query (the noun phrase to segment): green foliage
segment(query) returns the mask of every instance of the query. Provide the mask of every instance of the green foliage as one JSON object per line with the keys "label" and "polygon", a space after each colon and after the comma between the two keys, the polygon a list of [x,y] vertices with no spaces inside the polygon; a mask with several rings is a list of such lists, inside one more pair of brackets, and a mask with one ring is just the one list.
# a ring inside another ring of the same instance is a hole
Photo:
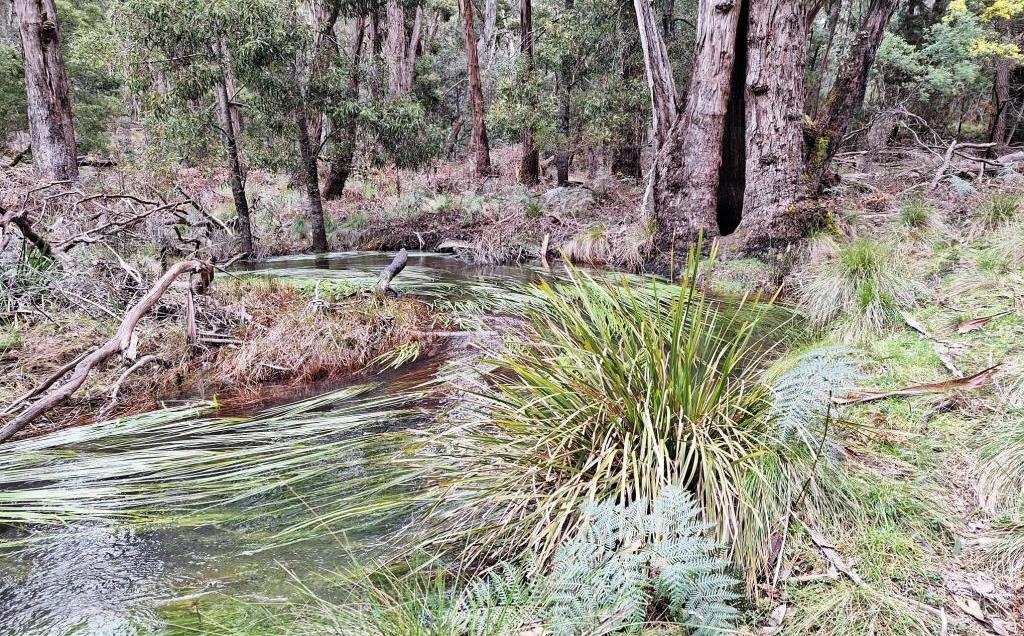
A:
{"label": "green foliage", "polygon": [[983,225],[988,228],[996,228],[1012,220],[1016,217],[1021,201],[1019,194],[998,192],[990,197],[987,205],[983,208],[982,221]]}
{"label": "green foliage", "polygon": [[835,319],[843,318],[842,335],[846,340],[862,340],[900,321],[900,312],[914,305],[917,289],[912,274],[894,246],[868,238],[862,238],[843,244],[827,243],[824,256],[806,266],[798,288],[799,306],[814,326],[822,329]]}
{"label": "green foliage", "polygon": [[[469,540],[471,553],[485,549],[504,555],[532,546],[546,560],[562,537],[580,524],[574,511],[587,500],[651,500],[667,485],[679,482],[696,492],[708,515],[728,536],[742,503],[737,495],[752,456],[764,447],[769,437],[769,389],[758,380],[758,362],[778,336],[779,321],[788,319],[788,312],[770,305],[713,301],[697,291],[693,276],[681,287],[653,282],[637,288],[597,281],[580,271],[556,287],[540,285],[537,309],[528,311],[534,334],[495,359],[499,381],[478,390],[479,409],[434,440],[445,451],[403,459],[417,472],[426,472],[444,486],[431,496],[446,501],[437,540],[454,547]],[[690,272],[696,277],[696,258]]]}
{"label": "green foliage", "polygon": [[371,156],[377,163],[391,163],[400,167],[413,168],[422,166],[437,155],[444,140],[445,131],[428,121],[426,109],[419,102],[408,99],[377,102],[362,111],[360,121],[363,126],[374,135],[377,142],[377,154]]}
{"label": "green foliage", "polygon": [[931,221],[934,213],[933,209],[922,199],[911,199],[903,204],[900,209],[900,220],[901,224],[910,229],[922,229],[927,227]]}
{"label": "green foliage", "polygon": [[5,139],[10,131],[27,130],[27,110],[23,68],[20,54],[17,49],[0,44],[0,140]]}
{"label": "green foliage", "polygon": [[701,512],[690,493],[671,485],[663,489],[653,502],[641,499],[627,505],[605,502],[585,507],[580,532],[557,549],[549,579],[550,599],[547,622],[555,635],[576,635],[620,632],[639,633],[651,608],[660,602],[664,602],[672,619],[689,627],[694,635],[718,634],[730,627],[737,612],[729,603],[739,597],[732,590],[738,582],[724,573],[729,562],[721,558],[721,549],[704,536],[712,527],[701,520]]}

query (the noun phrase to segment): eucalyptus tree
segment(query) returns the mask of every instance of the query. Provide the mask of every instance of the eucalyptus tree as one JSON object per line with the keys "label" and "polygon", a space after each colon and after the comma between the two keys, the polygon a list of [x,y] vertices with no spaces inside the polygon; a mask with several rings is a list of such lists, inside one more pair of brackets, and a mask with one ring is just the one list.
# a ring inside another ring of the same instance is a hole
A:
{"label": "eucalyptus tree", "polygon": [[[245,190],[245,169],[240,151],[244,105],[247,97],[269,93],[266,85],[278,86],[280,82],[269,69],[280,68],[291,39],[280,16],[280,5],[272,0],[247,0],[243,2],[220,0],[198,3],[187,0],[119,0],[117,26],[126,43],[126,68],[147,112],[159,121],[171,121],[181,117],[201,123],[203,128],[192,130],[198,141],[206,131],[214,132],[220,141],[227,165],[242,251],[254,254],[250,209]],[[175,130],[183,131],[188,127],[175,126]]]}
{"label": "eucalyptus tree", "polygon": [[467,65],[469,91],[471,104],[473,129],[472,142],[472,149],[474,156],[474,174],[479,178],[488,177],[491,172],[490,152],[485,117],[485,110],[476,37],[474,26],[474,16],[472,0],[459,0],[459,8],[462,19]]}
{"label": "eucalyptus tree", "polygon": [[61,48],[61,29],[55,0],[14,0],[14,11],[19,27],[27,101],[27,116],[32,146],[33,165],[37,174],[41,177],[53,180],[74,180],[78,178],[77,149],[72,111],[71,91]]}

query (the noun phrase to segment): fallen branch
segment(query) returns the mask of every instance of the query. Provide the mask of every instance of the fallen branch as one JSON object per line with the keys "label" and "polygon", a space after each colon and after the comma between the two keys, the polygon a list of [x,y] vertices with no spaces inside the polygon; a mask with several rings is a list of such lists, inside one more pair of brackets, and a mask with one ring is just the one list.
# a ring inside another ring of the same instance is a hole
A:
{"label": "fallen branch", "polygon": [[929,191],[936,188],[950,165],[953,154],[957,147],[957,142],[955,139],[948,147],[943,159],[943,162],[934,175],[929,185]]}
{"label": "fallen branch", "polygon": [[17,228],[24,238],[34,245],[41,255],[48,258],[53,258],[53,250],[47,241],[35,232],[27,218],[24,211],[7,211],[0,207],[0,230],[9,224]]}
{"label": "fallen branch", "polygon": [[408,260],[408,254],[405,248],[402,248],[396,255],[390,264],[383,269],[380,274],[377,285],[377,293],[382,294],[389,292],[395,293],[390,286],[391,281],[405,268]]}
{"label": "fallen branch", "polygon": [[855,392],[842,397],[833,399],[834,403],[842,405],[872,401],[889,397],[921,395],[943,393],[959,389],[974,389],[982,387],[988,384],[996,370],[1000,367],[1001,363],[987,368],[971,376],[938,382],[910,386],[902,389],[888,391],[870,390]]}
{"label": "fallen branch", "polygon": [[184,273],[198,273],[202,276],[200,287],[205,290],[213,276],[213,267],[207,263],[197,260],[190,260],[176,263],[160,278],[141,300],[128,311],[114,336],[80,360],[74,367],[71,375],[66,382],[27,407],[0,430],[0,443],[8,440],[23,428],[49,410],[69,398],[84,383],[92,369],[116,353],[125,351],[132,346],[136,327],[141,318],[154,307],[174,281]]}

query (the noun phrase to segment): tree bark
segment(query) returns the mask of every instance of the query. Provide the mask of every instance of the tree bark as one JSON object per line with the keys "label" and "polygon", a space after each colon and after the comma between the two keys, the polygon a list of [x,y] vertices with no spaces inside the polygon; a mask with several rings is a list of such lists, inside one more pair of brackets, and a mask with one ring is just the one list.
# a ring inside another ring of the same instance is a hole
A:
{"label": "tree bark", "polygon": [[847,59],[842,66],[837,78],[823,104],[818,117],[813,126],[813,141],[806,150],[808,158],[806,168],[812,193],[818,194],[831,178],[831,163],[841,144],[853,119],[861,110],[867,86],[869,72],[888,23],[898,4],[898,0],[872,0],[861,23]]}
{"label": "tree bark", "polygon": [[405,23],[406,15],[404,6],[400,0],[388,0],[386,6],[387,27],[386,46],[388,54],[389,78],[389,96],[398,97],[410,95],[413,89],[415,63],[420,49],[420,41],[424,16],[423,7],[417,7],[411,32],[407,38]]}
{"label": "tree bark", "polygon": [[679,239],[690,243],[701,232],[708,238],[719,235],[716,212],[726,117],[729,103],[738,24],[741,8],[737,0],[701,0],[699,4],[694,58],[695,62],[685,109],[672,128],[655,164],[654,198],[655,212],[659,227],[659,242],[664,246],[674,245]]}
{"label": "tree bark", "polygon": [[307,195],[307,210],[311,239],[311,247],[314,252],[324,252],[328,250],[322,204],[319,187],[317,156],[310,139],[306,114],[301,105],[296,109],[295,116],[303,177]]}
{"label": "tree bark", "polygon": [[[532,85],[534,81],[532,8],[532,0],[520,0],[520,52],[523,59],[525,80],[531,85],[530,94],[533,94]],[[519,174],[520,182],[526,185],[536,185],[539,181],[539,153],[534,143],[534,133],[532,124],[529,120],[524,126],[522,134],[522,153]],[[531,114],[535,107],[531,100]]]}
{"label": "tree bark", "polygon": [[234,123],[230,109],[230,96],[227,88],[225,66],[219,43],[214,48],[218,60],[220,72],[215,82],[215,93],[219,126],[228,161],[229,180],[238,221],[238,230],[242,251],[250,255],[255,255],[249,208],[245,192],[241,158]]}
{"label": "tree bark", "polygon": [[77,151],[68,78],[60,48],[60,35],[55,0],[14,0],[14,10],[18,20],[23,52],[27,102],[27,109],[34,169],[39,177],[52,180],[76,180],[78,176]]}
{"label": "tree bark", "polygon": [[389,75],[388,90],[391,97],[401,96],[408,93],[404,84],[404,66],[406,55],[405,9],[400,0],[388,0],[386,4],[387,33],[386,40],[386,46],[388,57],[388,67]]}
{"label": "tree bark", "polygon": [[[357,129],[356,116],[350,115],[346,119],[342,129],[336,133],[332,142],[334,154],[331,161],[323,192],[324,199],[331,200],[341,197],[346,183],[351,173],[355,152]],[[361,16],[356,18],[353,28],[353,36],[351,62],[351,71],[348,89],[349,99],[359,101],[359,68],[362,55],[362,48],[366,20]]]}
{"label": "tree bark", "polygon": [[799,238],[806,228],[805,183],[803,175],[803,123],[805,99],[805,65],[808,41],[806,36],[807,4],[802,0],[759,0],[750,3],[750,30],[747,42],[747,66],[745,96],[746,167],[741,220],[735,240],[747,251],[767,245]]}
{"label": "tree bark", "polygon": [[678,97],[670,61],[665,43],[657,23],[651,0],[633,0],[639,31],[653,113],[653,142],[655,153],[659,150],[668,138],[669,131],[676,118]]}
{"label": "tree bark", "polygon": [[484,178],[491,174],[488,137],[486,128],[482,87],[476,41],[476,36],[474,30],[472,0],[459,0],[460,12],[463,18],[463,28],[468,70],[468,82],[471,101],[473,125],[473,137],[472,142],[474,157],[475,175],[479,178]]}
{"label": "tree bark", "polygon": [[992,151],[995,154],[999,154],[1008,142],[1007,137],[1008,122],[1011,115],[1011,88],[1010,84],[1011,70],[1011,61],[1006,59],[1000,59],[996,63],[993,81],[993,113],[989,133],[989,141],[996,144]]}

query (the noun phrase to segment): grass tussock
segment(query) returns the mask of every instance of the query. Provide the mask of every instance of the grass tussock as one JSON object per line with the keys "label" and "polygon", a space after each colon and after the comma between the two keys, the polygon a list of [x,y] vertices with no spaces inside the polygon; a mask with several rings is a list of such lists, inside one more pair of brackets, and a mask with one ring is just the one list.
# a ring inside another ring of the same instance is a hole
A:
{"label": "grass tussock", "polygon": [[583,265],[609,265],[635,271],[639,269],[652,248],[656,229],[651,221],[647,221],[611,227],[598,223],[577,234],[564,243],[561,248],[563,257],[571,263]]}
{"label": "grass tussock", "polygon": [[848,341],[862,341],[900,323],[902,311],[915,306],[920,287],[897,246],[869,238],[862,238],[842,243],[829,239],[819,239],[821,256],[807,263],[796,279],[799,306],[815,328],[823,329],[836,320],[842,321],[841,338]]}
{"label": "grass tussock", "polygon": [[546,561],[562,538],[577,527],[579,506],[594,500],[625,502],[654,497],[669,484],[681,485],[695,493],[706,514],[727,542],[737,538],[745,500],[740,491],[755,458],[774,440],[769,414],[770,392],[760,378],[768,352],[781,335],[779,319],[789,313],[770,304],[714,302],[696,290],[697,262],[692,259],[688,284],[634,288],[597,281],[578,271],[558,287],[541,286],[539,308],[530,313],[534,330],[527,342],[516,342],[493,362],[498,368],[490,383],[477,389],[475,410],[428,442],[438,452],[420,453],[405,460],[414,472],[430,474],[437,488],[431,496],[440,502],[432,517],[444,529],[436,539],[449,547],[462,545],[472,554],[506,555],[530,548]]}
{"label": "grass tussock", "polygon": [[872,636],[882,634],[890,636],[930,636],[939,632],[940,624],[938,619],[905,599],[869,585],[860,586],[848,581],[841,580],[833,583],[815,584],[789,588],[789,597],[794,616],[787,618],[784,634],[795,636]]}

